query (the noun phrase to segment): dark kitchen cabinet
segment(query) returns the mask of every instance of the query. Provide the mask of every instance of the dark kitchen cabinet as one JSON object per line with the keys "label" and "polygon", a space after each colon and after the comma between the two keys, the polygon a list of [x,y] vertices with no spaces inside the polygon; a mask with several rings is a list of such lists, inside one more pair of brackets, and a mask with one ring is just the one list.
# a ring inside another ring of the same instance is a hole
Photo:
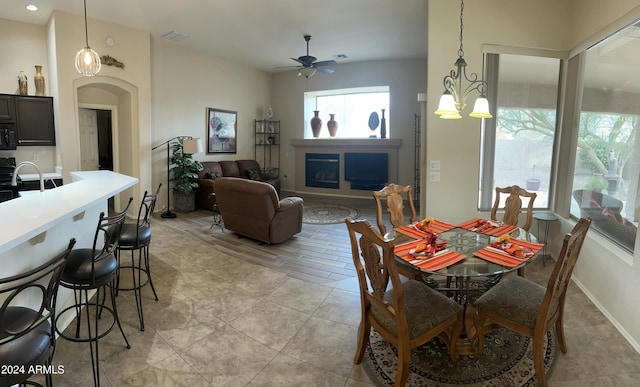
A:
{"label": "dark kitchen cabinet", "polygon": [[53,97],[29,96],[15,96],[15,106],[17,133],[17,146],[31,146],[29,145],[48,146],[55,145],[55,131],[53,109]]}
{"label": "dark kitchen cabinet", "polygon": [[15,114],[14,95],[0,95],[0,122],[8,122],[12,123],[15,122]]}

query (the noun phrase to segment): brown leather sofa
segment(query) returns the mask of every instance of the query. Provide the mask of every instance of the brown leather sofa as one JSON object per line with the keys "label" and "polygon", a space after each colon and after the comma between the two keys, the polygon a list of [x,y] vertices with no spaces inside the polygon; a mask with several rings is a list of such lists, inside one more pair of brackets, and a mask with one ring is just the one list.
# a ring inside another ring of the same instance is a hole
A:
{"label": "brown leather sofa", "polygon": [[196,204],[198,208],[203,208],[212,210],[215,200],[209,196],[214,190],[214,180],[220,177],[232,177],[250,179],[265,182],[273,186],[278,194],[280,193],[280,181],[276,173],[263,172],[257,160],[239,160],[235,161],[206,161],[202,162],[203,170],[198,173],[198,180],[199,188],[196,199]]}
{"label": "brown leather sofa", "polygon": [[302,230],[303,199],[298,197],[289,197],[280,199],[274,187],[268,183],[246,179],[221,177],[214,181],[217,203],[225,228],[236,233],[270,244],[276,244],[287,240]]}

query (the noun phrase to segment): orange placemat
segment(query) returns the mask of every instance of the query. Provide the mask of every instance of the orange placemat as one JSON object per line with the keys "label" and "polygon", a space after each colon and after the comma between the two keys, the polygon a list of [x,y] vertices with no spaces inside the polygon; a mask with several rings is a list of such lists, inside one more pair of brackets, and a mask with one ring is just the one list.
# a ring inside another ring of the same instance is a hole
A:
{"label": "orange placemat", "polygon": [[415,256],[409,253],[418,243],[425,243],[421,240],[415,240],[413,241],[394,246],[394,254],[416,267],[429,271],[436,271],[456,263],[467,257],[463,254],[447,249],[442,250],[430,257],[419,256]]}
{"label": "orange placemat", "polygon": [[[511,267],[518,266],[531,257],[527,258],[523,258],[515,257],[499,249],[488,246],[475,252],[474,255],[485,260],[501,265]],[[543,245],[541,244],[524,241],[512,238],[508,242],[519,246],[529,248],[535,254],[542,249]]]}
{"label": "orange placemat", "polygon": [[496,222],[502,225],[494,227],[483,229],[478,228],[478,221],[484,222],[486,225],[487,220],[479,218],[474,218],[459,224],[458,226],[465,229],[483,234],[493,236],[498,236],[508,234],[518,228],[517,226],[509,225],[502,224],[502,222]]}
{"label": "orange placemat", "polygon": [[404,260],[408,262],[412,265],[424,270],[431,271],[436,271],[454,264],[466,258],[464,254],[447,249],[444,249],[431,257],[419,258],[407,253],[403,256],[398,255]]}
{"label": "orange placemat", "polygon": [[[413,224],[410,225],[406,225],[395,228],[394,230],[416,239],[422,239],[428,237],[430,233],[416,229]],[[434,220],[431,225],[432,231],[436,233],[441,233],[452,229],[456,227],[455,225],[438,220]]]}

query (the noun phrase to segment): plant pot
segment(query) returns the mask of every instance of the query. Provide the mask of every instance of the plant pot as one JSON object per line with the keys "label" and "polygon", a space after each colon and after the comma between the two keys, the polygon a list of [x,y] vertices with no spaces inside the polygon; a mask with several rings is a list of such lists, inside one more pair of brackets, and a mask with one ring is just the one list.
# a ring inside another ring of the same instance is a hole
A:
{"label": "plant pot", "polygon": [[526,182],[526,190],[531,191],[535,191],[539,190],[540,186],[541,183],[539,179],[535,179],[531,178],[533,179],[527,179]]}
{"label": "plant pot", "polygon": [[195,210],[195,193],[189,194],[185,194],[180,192],[174,191],[174,211],[183,213],[190,212]]}

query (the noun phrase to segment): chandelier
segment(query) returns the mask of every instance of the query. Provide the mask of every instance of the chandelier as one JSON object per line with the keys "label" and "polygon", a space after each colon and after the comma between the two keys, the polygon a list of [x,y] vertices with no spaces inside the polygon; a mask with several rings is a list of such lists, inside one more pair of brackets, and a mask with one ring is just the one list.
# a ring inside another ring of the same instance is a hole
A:
{"label": "chandelier", "polygon": [[76,71],[85,76],[95,76],[100,71],[101,65],[100,57],[97,52],[90,48],[88,42],[87,14],[86,9],[86,0],[84,0],[84,14],[85,36],[85,47],[76,53],[75,62]]}
{"label": "chandelier", "polygon": [[[455,69],[451,70],[450,74],[444,77],[443,82],[445,91],[440,99],[438,108],[434,113],[444,119],[458,119],[462,118],[461,113],[464,109],[466,105],[466,99],[473,91],[477,91],[479,95],[475,102],[473,111],[469,115],[476,118],[492,118],[489,109],[488,101],[486,97],[487,84],[483,79],[478,79],[478,75],[474,72],[467,76],[466,69],[467,64],[464,58],[463,43],[463,20],[464,0],[461,0],[460,15],[460,36],[459,34],[460,46],[458,52],[458,58],[454,64]],[[463,87],[464,80],[469,84]]]}

